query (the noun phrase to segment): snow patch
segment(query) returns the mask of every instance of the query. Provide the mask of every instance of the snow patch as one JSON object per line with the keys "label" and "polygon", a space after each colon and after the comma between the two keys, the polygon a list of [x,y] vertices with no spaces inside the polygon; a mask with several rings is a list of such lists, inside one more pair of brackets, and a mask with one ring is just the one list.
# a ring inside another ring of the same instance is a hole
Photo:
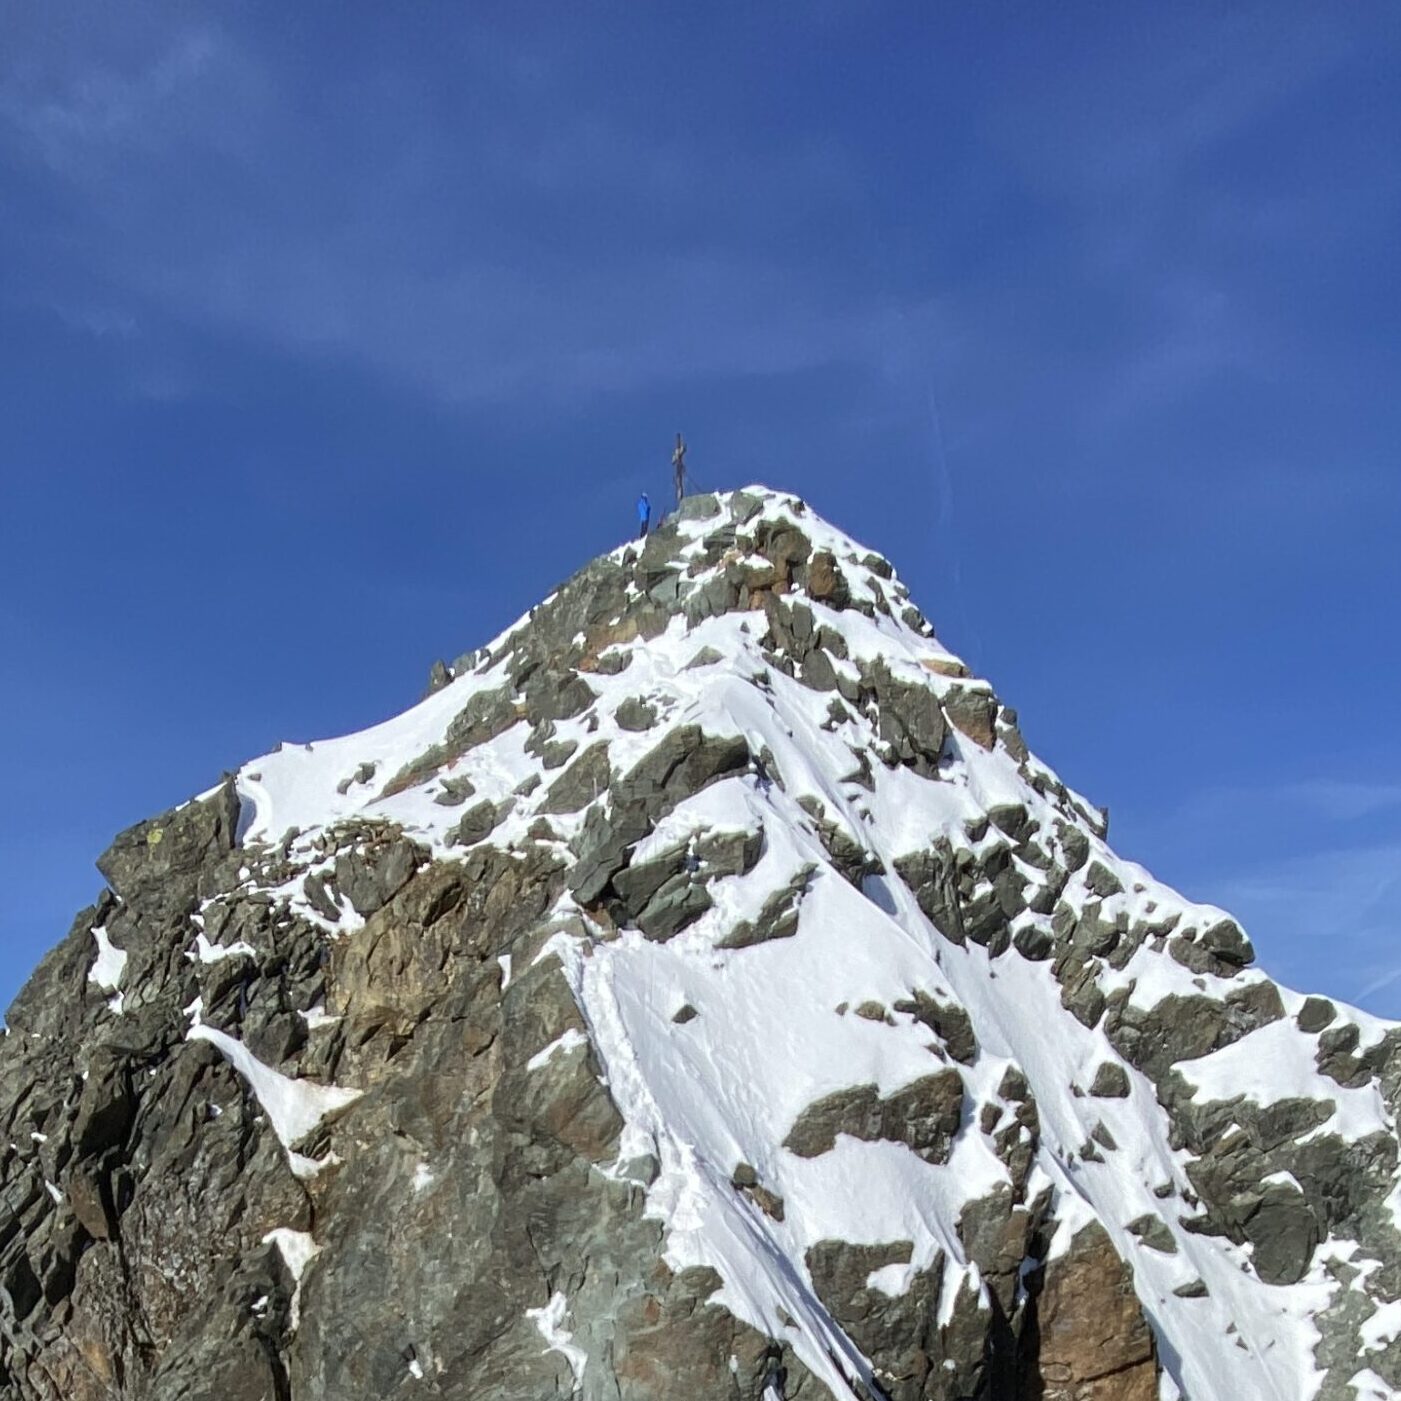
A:
{"label": "snow patch", "polygon": [[124,1008],[124,994],[119,990],[128,960],[128,953],[112,944],[106,926],[96,926],[91,931],[97,947],[97,953],[87,979],[88,983],[112,995],[106,1005],[116,1015],[121,1015]]}
{"label": "snow patch", "polygon": [[237,957],[256,958],[256,951],[247,942],[240,940],[228,945],[218,945],[211,943],[203,932],[198,932],[196,940],[196,945],[194,949],[186,951],[185,956],[189,961],[209,965],[216,964],[230,958]]}
{"label": "snow patch", "polygon": [[564,1327],[568,1309],[566,1296],[557,1290],[543,1308],[526,1310],[526,1316],[532,1320],[546,1344],[545,1352],[558,1352],[564,1357],[570,1368],[573,1379],[573,1389],[576,1394],[581,1387],[588,1354],[573,1342],[573,1333]]}
{"label": "snow patch", "polygon": [[528,1060],[527,1069],[532,1071],[543,1067],[557,1054],[566,1054],[589,1043],[587,1036],[577,1028],[571,1027]]}
{"label": "snow patch", "polygon": [[320,1085],[304,1079],[292,1079],[262,1063],[237,1039],[199,1021],[186,1032],[186,1041],[203,1041],[213,1045],[246,1080],[267,1116],[275,1134],[286,1151],[294,1173],[301,1177],[310,1176],[329,1164],[329,1159],[314,1160],[295,1153],[295,1145],[316,1129],[326,1117],[351,1105],[363,1095],[362,1090]]}
{"label": "snow patch", "polygon": [[293,1331],[299,1326],[301,1292],[304,1273],[311,1260],[320,1253],[320,1248],[314,1241],[310,1233],[284,1228],[275,1228],[261,1239],[264,1245],[274,1245],[279,1251],[286,1267],[294,1282],[294,1291],[289,1307],[289,1326]]}

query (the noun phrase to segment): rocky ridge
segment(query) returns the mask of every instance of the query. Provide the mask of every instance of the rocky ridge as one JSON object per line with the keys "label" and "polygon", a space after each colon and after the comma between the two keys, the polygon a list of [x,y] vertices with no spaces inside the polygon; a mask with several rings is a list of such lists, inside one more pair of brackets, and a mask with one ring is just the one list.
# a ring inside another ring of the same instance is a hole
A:
{"label": "rocky ridge", "polygon": [[939,643],[891,569],[789,496],[757,489],[692,499],[652,537],[594,560],[493,644],[435,669],[422,703],[371,731],[264,755],[198,799],[123,833],[98,863],[107,885],[10,1008],[0,1074],[0,1395],[30,1398],[339,1401],[396,1395],[646,1401],[667,1398],[1116,1401],[1383,1398],[1401,1387],[1401,1248],[1395,1120],[1401,1031],[1353,1009],[1281,989],[1254,966],[1251,942],[1223,911],[1187,902],[1108,848],[1105,818],[1028,752],[1014,712]]}

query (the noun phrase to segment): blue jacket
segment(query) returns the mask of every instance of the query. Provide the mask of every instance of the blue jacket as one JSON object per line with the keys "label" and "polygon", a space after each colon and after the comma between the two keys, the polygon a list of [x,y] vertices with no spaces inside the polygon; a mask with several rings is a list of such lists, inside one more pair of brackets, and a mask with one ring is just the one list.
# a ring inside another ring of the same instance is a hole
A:
{"label": "blue jacket", "polygon": [[638,497],[637,506],[637,510],[638,518],[641,523],[647,523],[650,519],[650,502],[646,494],[644,493]]}

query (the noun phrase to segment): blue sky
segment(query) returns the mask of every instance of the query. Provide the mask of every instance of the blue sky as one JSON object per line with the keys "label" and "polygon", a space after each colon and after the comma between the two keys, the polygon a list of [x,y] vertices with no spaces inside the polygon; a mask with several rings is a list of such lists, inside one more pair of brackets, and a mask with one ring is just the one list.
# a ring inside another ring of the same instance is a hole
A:
{"label": "blue sky", "polygon": [[0,0],[0,653],[5,666],[0,837],[0,1005],[100,886],[91,862],[116,830],[181,799],[272,744],[364,727],[416,699],[431,660],[473,647],[630,529],[637,490],[665,497],[669,439],[683,428],[703,485],[782,485],[894,559],[945,639],[1019,707],[1029,741],[1070,783],[1111,808],[1115,844],[1191,894],[1236,909],[1277,977],[1401,1016],[1401,736],[1397,736],[1401,398],[1401,18],[1383,5],[715,5],[23,4]]}

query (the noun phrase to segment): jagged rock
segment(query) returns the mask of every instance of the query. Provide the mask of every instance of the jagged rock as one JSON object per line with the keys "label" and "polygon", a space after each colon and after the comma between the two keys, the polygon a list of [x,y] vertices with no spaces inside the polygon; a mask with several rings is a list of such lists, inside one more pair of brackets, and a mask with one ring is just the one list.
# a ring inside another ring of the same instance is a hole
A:
{"label": "jagged rock", "polygon": [[713,493],[698,493],[684,497],[677,509],[678,519],[692,521],[714,518],[722,512],[719,500]]}
{"label": "jagged rock", "polygon": [[945,1162],[953,1135],[959,1126],[964,1085],[958,1072],[950,1068],[922,1077],[882,1100],[875,1085],[859,1086],[831,1094],[810,1104],[799,1116],[784,1141],[784,1146],[800,1157],[812,1158],[831,1150],[839,1133],[868,1141],[885,1139],[905,1143],[919,1156],[932,1163]]}
{"label": "jagged rock", "polygon": [[563,768],[579,750],[580,742],[574,739],[567,740],[553,740],[542,742],[537,748],[542,768],[548,771]]}
{"label": "jagged rock", "polygon": [[953,727],[984,749],[991,750],[996,742],[996,721],[998,706],[996,698],[989,690],[977,687],[956,685],[945,690],[940,702],[945,715]]}
{"label": "jagged rock", "polygon": [[1018,1198],[1024,1186],[1023,1176],[1015,1186],[1003,1183],[985,1197],[974,1199],[965,1205],[958,1221],[958,1231],[968,1256],[978,1267],[983,1278],[993,1293],[1002,1314],[1007,1317],[1014,1312],[1037,1213]]}
{"label": "jagged rock", "polygon": [[634,862],[614,875],[612,882],[614,891],[626,914],[635,919],[662,887],[670,880],[681,875],[689,868],[689,843],[682,842],[643,862]]}
{"label": "jagged rock", "polygon": [[[463,709],[449,725],[444,746],[451,753],[462,754],[494,739],[525,717],[517,710],[509,686],[475,693],[466,702]],[[393,782],[385,788],[386,793],[394,786]]]}
{"label": "jagged rock", "polygon": [[618,803],[615,790],[615,800],[611,810],[596,806],[589,810],[579,833],[570,845],[578,861],[570,877],[570,888],[581,905],[588,907],[595,905],[609,887],[614,875],[627,864],[629,848],[648,833],[650,822],[645,802]]}
{"label": "jagged rock", "polygon": [[1108,1006],[1107,1000],[1098,984],[1093,963],[1087,962],[1071,963],[1063,973],[1058,961],[1057,976],[1062,982],[1061,1002],[1063,1006],[1087,1028],[1093,1028],[1098,1025]]}
{"label": "jagged rock", "polygon": [[763,508],[763,500],[752,493],[738,490],[730,495],[730,513],[735,522],[740,525],[745,524]]}
{"label": "jagged rock", "polygon": [[1202,932],[1196,942],[1221,962],[1232,968],[1243,968],[1253,962],[1255,957],[1253,946],[1235,921],[1230,919],[1223,919]]}
{"label": "jagged rock", "polygon": [[915,896],[920,908],[944,937],[957,944],[963,944],[967,937],[963,921],[953,849],[946,838],[940,837],[928,851],[917,851],[898,858],[893,862],[895,869]]}
{"label": "jagged rock", "polygon": [[1176,1254],[1178,1250],[1177,1241],[1170,1228],[1160,1217],[1150,1214],[1145,1214],[1128,1223],[1127,1229],[1142,1241],[1145,1247],[1166,1254]]}
{"label": "jagged rock", "polygon": [[1156,1083],[1174,1062],[1193,1059],[1228,1045],[1246,1034],[1283,1016],[1283,1006],[1275,985],[1261,981],[1231,992],[1222,1002],[1208,997],[1169,996],[1150,1009],[1139,1009],[1130,1000],[1117,1004],[1105,1028],[1116,1050]]}
{"label": "jagged rock", "polygon": [[691,796],[716,779],[743,769],[749,762],[749,745],[740,737],[714,737],[705,735],[698,726],[682,726],[669,732],[658,745],[612,786],[615,802],[625,805],[631,802],[643,803],[655,819],[684,798]]}
{"label": "jagged rock", "polygon": [[751,831],[717,831],[706,833],[698,838],[695,845],[695,854],[708,876],[713,878],[744,875],[754,868],[762,854],[764,838],[762,828]]}
{"label": "jagged rock", "polygon": [[809,561],[805,587],[811,597],[832,607],[840,609],[846,606],[850,598],[849,586],[836,561],[835,557],[830,551],[822,550],[814,553]]}
{"label": "jagged rock", "polygon": [[716,648],[706,646],[698,650],[686,665],[685,669],[689,671],[715,665],[723,661],[723,656]]}
{"label": "jagged rock", "polygon": [[575,718],[590,707],[596,698],[594,690],[578,672],[571,672],[563,677],[547,672],[537,672],[531,679],[526,690],[525,716],[532,726]]}
{"label": "jagged rock", "polygon": [[733,1185],[752,1201],[766,1215],[775,1221],[782,1222],[785,1217],[785,1209],[783,1199],[762,1185],[755,1169],[750,1164],[740,1163],[733,1171],[731,1180]]}
{"label": "jagged rock", "polygon": [[842,876],[859,889],[868,876],[880,874],[883,869],[879,857],[856,840],[845,827],[827,818],[825,806],[810,794],[799,799],[800,805],[813,816],[817,833],[834,866]]}
{"label": "jagged rock", "polygon": [[1078,827],[1061,822],[1056,829],[1057,837],[1067,870],[1073,873],[1080,870],[1088,861],[1090,852],[1090,840]]}
{"label": "jagged rock", "polygon": [[121,899],[158,915],[192,906],[200,891],[201,871],[233,848],[241,806],[233,783],[226,780],[214,795],[139,824],[121,833],[97,862],[98,869]]}
{"label": "jagged rock", "polygon": [[368,916],[381,908],[404,886],[426,856],[415,843],[404,837],[389,835],[376,846],[358,848],[337,857],[334,870],[336,886],[361,916]]}
{"label": "jagged rock", "polygon": [[459,806],[476,793],[476,788],[467,776],[463,775],[442,780],[439,793],[434,796],[435,803],[442,806]]}
{"label": "jagged rock", "polygon": [[1012,939],[1013,945],[1022,956],[1032,961],[1043,961],[1052,955],[1054,944],[1051,933],[1039,925],[1027,925],[1018,930]]}
{"label": "jagged rock", "polygon": [[[986,822],[1000,831],[1019,847],[1028,842],[1035,832],[1035,824],[1025,805],[1021,803],[1004,803],[989,807],[986,813]],[[986,825],[980,824],[979,840],[986,831]]]}
{"label": "jagged rock", "polygon": [[717,943],[716,948],[733,950],[747,948],[771,940],[791,937],[797,933],[799,922],[799,907],[814,871],[813,867],[805,866],[791,878],[789,882],[769,896],[755,919],[736,923],[730,933]]}
{"label": "jagged rock", "polygon": [[326,880],[321,874],[312,872],[304,878],[302,886],[304,896],[309,904],[325,918],[334,923],[340,921],[341,911],[338,905],[331,897],[326,887]]}
{"label": "jagged rock", "polygon": [[912,1016],[930,1029],[941,1041],[953,1059],[965,1064],[972,1064],[977,1054],[977,1044],[970,1019],[965,1009],[955,1003],[940,1002],[922,989],[914,989],[910,1000],[895,1001],[894,1010]]}
{"label": "jagged rock", "polygon": [[590,803],[607,791],[611,776],[608,741],[601,741],[589,747],[552,783],[537,809],[544,814],[564,814],[576,812]]}
{"label": "jagged rock", "polygon": [[1087,888],[1096,895],[1102,898],[1121,893],[1124,887],[1116,875],[1102,861],[1092,861],[1085,873],[1084,880]]}
{"label": "jagged rock", "polygon": [[637,917],[637,924],[647,938],[660,943],[668,940],[687,927],[712,907],[713,901],[705,885],[697,881],[687,872],[681,872],[667,880],[648,901]]}
{"label": "jagged rock", "polygon": [[762,520],[754,531],[754,548],[773,565],[778,582],[786,586],[792,583],[796,570],[805,564],[811,553],[811,544],[801,530],[787,522]]}
{"label": "jagged rock", "polygon": [[424,693],[425,698],[434,694],[449,684],[453,678],[453,674],[448,667],[445,661],[438,659],[432,664],[426,689]]}
{"label": "jagged rock", "polygon": [[857,1245],[835,1240],[821,1240],[806,1251],[806,1263],[819,1298],[865,1355],[880,1359],[882,1392],[894,1401],[921,1401],[931,1380],[940,1380],[937,1371],[943,1349],[936,1318],[943,1268],[942,1256],[927,1270],[914,1272],[909,1288],[896,1295],[869,1286],[868,1279],[885,1267],[908,1265],[914,1249],[910,1240],[873,1245]]}
{"label": "jagged rock", "polygon": [[937,766],[946,735],[946,721],[937,699],[927,687],[896,679],[881,665],[872,670],[870,679],[879,707],[879,733],[897,762],[914,766],[917,772],[932,773]]}

